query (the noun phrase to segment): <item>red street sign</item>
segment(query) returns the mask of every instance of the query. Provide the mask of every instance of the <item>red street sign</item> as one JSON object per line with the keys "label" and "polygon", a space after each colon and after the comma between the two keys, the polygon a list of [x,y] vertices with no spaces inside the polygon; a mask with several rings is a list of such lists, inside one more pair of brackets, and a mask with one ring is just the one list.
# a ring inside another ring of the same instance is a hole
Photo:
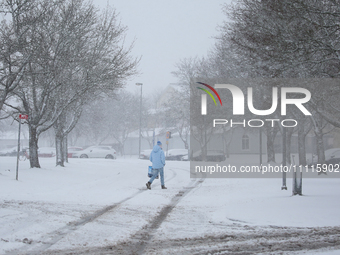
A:
{"label": "red street sign", "polygon": [[28,115],[19,114],[19,118],[22,119],[28,119]]}

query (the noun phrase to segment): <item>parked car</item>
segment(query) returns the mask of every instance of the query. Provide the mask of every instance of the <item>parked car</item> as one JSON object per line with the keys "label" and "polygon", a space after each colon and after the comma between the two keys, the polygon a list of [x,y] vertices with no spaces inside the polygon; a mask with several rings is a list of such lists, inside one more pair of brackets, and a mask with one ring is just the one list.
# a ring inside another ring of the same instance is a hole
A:
{"label": "parked car", "polygon": [[181,161],[188,161],[189,158],[188,155],[183,156],[181,157]]}
{"label": "parked car", "polygon": [[[336,158],[340,158],[340,148],[334,148],[326,150],[325,151],[325,162],[326,162],[330,160]],[[314,165],[315,166],[318,162],[318,157],[317,155],[313,155],[312,158],[312,160],[307,160],[307,164],[310,166]]]}
{"label": "parked car", "polygon": [[340,156],[338,156],[333,158],[332,158],[328,160],[327,159],[325,163],[328,167],[329,169],[331,164],[333,166],[332,170],[338,169],[340,164]]}
{"label": "parked car", "polygon": [[73,154],[77,152],[82,151],[83,149],[82,147],[78,147],[74,146],[72,147],[68,147],[68,158],[72,158]]}
{"label": "parked car", "polygon": [[327,174],[328,170],[330,172],[337,171],[335,172],[339,171],[340,161],[340,156],[336,156],[338,157],[334,157],[325,161],[325,163],[321,164],[317,164],[317,163],[313,165],[314,169],[318,172],[319,175],[323,173]]}
{"label": "parked car", "polygon": [[340,158],[340,148],[331,148],[333,149],[329,149],[325,151],[325,159],[326,161],[331,159],[334,158]]}
{"label": "parked car", "polygon": [[73,153],[72,154],[72,158],[99,158],[114,159],[118,158],[116,156],[116,151],[110,146],[92,146],[83,150]]}
{"label": "parked car", "polygon": [[145,149],[147,150],[142,150],[139,157],[141,159],[149,159],[152,149]]}
{"label": "parked car", "polygon": [[38,157],[52,157],[56,156],[56,151],[55,147],[40,147],[42,148],[38,148]]}
{"label": "parked car", "polygon": [[[44,158],[48,158],[56,156],[55,155],[55,148],[53,147],[40,147],[42,148],[38,148],[38,157]],[[3,150],[0,152],[0,156],[17,156],[17,147],[13,147],[13,148],[5,150]],[[26,156],[28,159],[29,157],[29,149],[28,147],[24,147],[20,152],[20,156]]]}
{"label": "parked car", "polygon": [[0,152],[0,156],[17,156],[17,146],[15,147],[9,148],[1,150]]}
{"label": "parked car", "polygon": [[[0,152],[0,156],[17,156],[17,146],[10,148],[1,150]],[[25,156],[25,151],[28,150],[28,147],[23,147],[20,151],[19,157],[20,156]]]}
{"label": "parked car", "polygon": [[176,160],[180,161],[181,160],[183,156],[188,155],[188,150],[186,149],[170,149],[166,154],[165,152],[166,156],[166,160]]}
{"label": "parked car", "polygon": [[[210,161],[219,162],[224,161],[226,160],[226,156],[223,151],[219,150],[210,150],[207,152],[206,161]],[[203,160],[202,153],[203,152],[199,151],[193,154],[193,160],[196,161],[201,161]]]}

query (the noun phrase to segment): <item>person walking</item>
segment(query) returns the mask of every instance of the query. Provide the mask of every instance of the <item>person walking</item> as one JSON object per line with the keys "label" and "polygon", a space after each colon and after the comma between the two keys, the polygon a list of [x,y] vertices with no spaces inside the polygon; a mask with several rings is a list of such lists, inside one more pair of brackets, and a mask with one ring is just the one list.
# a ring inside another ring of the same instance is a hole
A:
{"label": "person walking", "polygon": [[149,158],[152,163],[152,166],[153,174],[149,181],[146,183],[147,189],[150,189],[151,191],[151,185],[154,180],[158,174],[159,172],[161,179],[161,188],[163,189],[167,189],[165,186],[164,179],[164,175],[165,157],[164,152],[162,149],[162,143],[159,141],[157,141],[157,145],[154,146]]}

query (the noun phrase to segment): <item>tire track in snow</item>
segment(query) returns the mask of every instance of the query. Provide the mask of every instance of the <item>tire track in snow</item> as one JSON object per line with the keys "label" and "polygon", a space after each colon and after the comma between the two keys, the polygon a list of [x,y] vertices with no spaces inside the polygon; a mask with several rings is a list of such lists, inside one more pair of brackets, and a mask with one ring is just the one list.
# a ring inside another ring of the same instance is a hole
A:
{"label": "tire track in snow", "polygon": [[[143,254],[148,247],[152,239],[154,234],[164,221],[171,212],[182,199],[191,191],[198,186],[205,180],[205,176],[198,180],[196,179],[191,181],[187,186],[182,189],[172,198],[170,203],[162,208],[160,212],[150,220],[150,224],[143,227],[129,238],[129,241],[121,242],[114,246],[101,247],[93,248],[81,248],[69,250],[59,250],[61,251],[53,250],[47,251],[43,253],[40,252],[39,254],[100,254],[137,254],[135,255]],[[175,173],[172,169],[168,169],[171,171],[175,174]],[[44,249],[45,250],[52,245]],[[144,191],[141,190],[140,193]]]}
{"label": "tire track in snow", "polygon": [[164,221],[171,212],[176,206],[188,193],[194,189],[199,185],[205,180],[205,176],[200,179],[191,181],[188,186],[187,186],[182,189],[174,196],[169,204],[163,207],[161,211],[154,217],[150,220],[150,224],[147,225],[130,237],[129,241],[120,243],[114,246],[96,248],[92,249],[80,250],[82,251],[73,250],[70,254],[135,254],[137,255],[144,254],[145,250],[149,248],[151,242],[154,234]]}
{"label": "tire track in snow", "polygon": [[158,215],[153,218],[150,225],[146,226],[146,227],[135,234],[132,238],[132,240],[136,239],[139,240],[132,251],[132,254],[136,253],[137,254],[144,254],[144,252],[149,246],[154,234],[164,221],[171,212],[182,199],[191,191],[203,182],[206,178],[202,178],[199,180],[191,181],[189,185],[183,189],[178,192],[172,199],[170,204],[164,207],[163,208]]}
{"label": "tire track in snow", "polygon": [[[340,249],[340,227],[320,227],[314,228],[278,227],[252,227],[252,233],[246,226],[240,227],[237,232],[232,233],[192,238],[165,240],[159,240],[152,242],[153,227],[157,228],[157,221],[136,233],[129,241],[120,243],[111,247],[105,247],[76,249],[65,251],[55,251],[48,253],[53,255],[62,254],[64,255],[69,254],[121,254],[136,255],[140,254],[157,255],[179,254],[183,255],[222,254],[244,255],[259,254],[297,254],[295,252],[304,251],[306,255],[310,251],[331,251]],[[161,216],[166,218],[166,215]],[[240,233],[241,230],[245,231]]]}
{"label": "tire track in snow", "polygon": [[[198,240],[194,240],[186,242],[185,246],[189,248],[190,254],[272,254],[291,254],[294,252],[306,250],[309,251],[324,249],[340,249],[340,226],[336,227],[301,228],[278,228],[274,229],[273,227],[262,228],[258,228],[255,233],[248,233],[241,235],[237,234],[233,235],[217,236],[205,238],[205,241],[199,244]],[[170,250],[173,250],[174,245],[172,242]],[[180,253],[185,254],[188,252],[179,252]],[[178,243],[176,248],[179,248]]]}
{"label": "tire track in snow", "polygon": [[45,251],[65,237],[67,235],[77,230],[88,223],[93,221],[106,213],[115,209],[119,207],[123,203],[131,199],[147,190],[139,190],[139,191],[115,204],[105,207],[87,216],[83,217],[77,221],[71,222],[63,227],[56,230],[47,234],[49,236],[48,241],[38,241],[36,242],[32,241],[32,243],[20,249],[14,250],[7,253],[8,254],[43,254],[43,251]]}
{"label": "tire track in snow", "polygon": [[[172,199],[170,204],[163,207],[161,211],[154,217],[150,223],[138,231],[126,242],[121,242],[114,246],[100,247],[77,248],[68,250],[54,250],[42,252],[37,252],[37,254],[139,254],[225,254],[285,254],[298,251],[309,251],[333,248],[340,249],[340,227],[299,228],[295,227],[256,226],[251,228],[238,224],[237,229],[235,224],[228,226],[227,224],[225,234],[221,234],[194,238],[189,238],[153,241],[153,237],[157,230],[180,201],[184,197],[193,189],[205,180],[204,179],[191,181],[187,187],[179,191]],[[76,227],[73,231],[101,216],[106,213],[104,209],[96,212],[97,216],[83,218],[75,223]],[[123,203],[146,190],[141,190],[118,203]],[[110,209],[112,210],[120,205],[117,203]],[[229,232],[233,226],[236,232]],[[30,251],[24,254],[35,254]],[[71,231],[62,236],[57,242]],[[170,169],[169,170],[175,174],[174,170]],[[14,254],[23,254],[19,252]]]}
{"label": "tire track in snow", "polygon": [[[63,227],[56,230],[52,232],[45,234],[50,237],[48,241],[35,241],[37,242],[32,241],[29,245],[20,249],[12,250],[6,254],[26,254],[26,252],[29,254],[42,254],[42,252],[48,249],[55,244],[61,240],[67,235],[77,230],[83,226],[97,219],[103,215],[116,209],[121,205],[126,202],[132,199],[142,193],[147,191],[146,186],[144,189],[140,189],[129,197],[125,198],[117,203],[107,206],[93,213],[79,219],[79,220],[71,222]],[[170,168],[171,169],[167,169],[172,172],[172,176],[170,178],[166,178],[166,181],[169,181],[175,178],[177,174],[174,170]]]}

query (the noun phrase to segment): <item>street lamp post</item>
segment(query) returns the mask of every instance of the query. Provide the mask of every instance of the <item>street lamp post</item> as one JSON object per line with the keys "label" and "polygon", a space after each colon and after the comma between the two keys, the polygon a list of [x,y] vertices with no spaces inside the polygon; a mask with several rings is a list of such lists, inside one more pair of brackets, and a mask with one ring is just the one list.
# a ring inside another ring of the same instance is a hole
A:
{"label": "street lamp post", "polygon": [[141,87],[140,102],[140,116],[139,131],[139,151],[138,158],[140,157],[141,149],[141,134],[142,118],[142,91],[143,83],[136,83],[136,85]]}

